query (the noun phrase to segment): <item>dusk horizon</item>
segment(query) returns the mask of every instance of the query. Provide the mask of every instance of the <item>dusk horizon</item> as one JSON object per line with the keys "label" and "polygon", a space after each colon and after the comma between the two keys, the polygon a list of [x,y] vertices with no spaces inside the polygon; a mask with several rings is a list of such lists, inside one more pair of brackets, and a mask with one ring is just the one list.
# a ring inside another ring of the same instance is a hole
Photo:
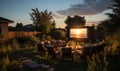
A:
{"label": "dusk horizon", "polygon": [[0,3],[0,16],[3,17],[10,19],[14,21],[14,24],[11,24],[11,26],[15,26],[17,22],[18,23],[23,23],[23,25],[32,24],[33,24],[33,23],[29,14],[29,13],[33,12],[30,10],[33,9],[38,8],[40,12],[41,11],[48,10],[48,12],[52,12],[53,19],[54,19],[57,24],[56,25],[57,28],[64,28],[66,26],[64,22],[68,15],[69,16],[75,16],[73,15],[85,16],[86,22],[86,24],[98,24],[99,22],[104,20],[108,18],[105,14],[106,13],[108,13],[112,11],[107,9],[111,4],[111,0],[73,0],[75,1],[71,0],[61,0],[63,1],[57,0],[52,1],[48,0],[38,0],[40,1],[36,0],[32,1],[33,0],[26,1],[28,0],[11,0],[13,1],[6,0],[2,0]]}

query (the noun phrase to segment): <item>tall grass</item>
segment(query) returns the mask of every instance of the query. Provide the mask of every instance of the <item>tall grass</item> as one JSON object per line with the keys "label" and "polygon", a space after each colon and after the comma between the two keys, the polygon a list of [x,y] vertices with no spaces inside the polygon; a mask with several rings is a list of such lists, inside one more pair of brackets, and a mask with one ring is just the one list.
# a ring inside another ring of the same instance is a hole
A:
{"label": "tall grass", "polygon": [[8,71],[7,68],[8,64],[9,66],[10,60],[9,58],[13,51],[19,50],[19,45],[16,40],[12,40],[14,41],[11,41],[11,43],[4,45],[6,44],[1,44],[0,49],[0,71]]}
{"label": "tall grass", "polygon": [[87,57],[87,59],[88,65],[87,63],[88,67],[87,71],[108,71],[108,62],[106,57],[106,53],[105,53],[101,55],[99,54],[95,54],[91,57]]}
{"label": "tall grass", "polygon": [[7,71],[7,67],[10,61],[9,60],[8,54],[7,56],[6,56],[1,59],[0,60],[1,61],[0,64],[0,68],[1,70],[0,71]]}

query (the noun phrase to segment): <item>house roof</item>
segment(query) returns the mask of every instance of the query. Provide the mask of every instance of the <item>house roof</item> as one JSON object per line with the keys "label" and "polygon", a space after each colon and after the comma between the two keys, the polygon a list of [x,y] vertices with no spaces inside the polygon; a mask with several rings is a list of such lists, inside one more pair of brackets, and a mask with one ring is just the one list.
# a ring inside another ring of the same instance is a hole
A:
{"label": "house roof", "polygon": [[7,23],[14,23],[14,21],[1,17],[0,18],[0,23],[6,22]]}

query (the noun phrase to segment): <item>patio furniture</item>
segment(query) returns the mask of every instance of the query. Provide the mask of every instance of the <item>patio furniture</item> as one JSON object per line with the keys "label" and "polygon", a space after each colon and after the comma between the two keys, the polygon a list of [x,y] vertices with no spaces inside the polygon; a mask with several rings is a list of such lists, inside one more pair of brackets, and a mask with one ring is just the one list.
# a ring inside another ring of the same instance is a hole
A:
{"label": "patio furniture", "polygon": [[50,42],[49,41],[45,41],[44,43],[45,49],[49,44],[50,46]]}
{"label": "patio furniture", "polygon": [[71,47],[69,48],[62,48],[62,60],[72,60],[73,62],[73,57],[72,48]]}
{"label": "patio furniture", "polygon": [[55,51],[54,46],[50,45],[48,45],[47,48],[48,53],[47,58],[52,57],[53,58],[57,58],[57,54],[59,57],[59,52]]}
{"label": "patio furniture", "polygon": [[91,56],[94,54],[98,54],[104,51],[104,49],[106,45],[105,43],[101,44],[94,45],[83,47],[82,57]]}
{"label": "patio furniture", "polygon": [[40,55],[44,55],[44,54],[46,51],[46,49],[45,49],[43,44],[42,43],[38,43],[37,46],[38,52]]}
{"label": "patio furniture", "polygon": [[87,56],[91,56],[91,52],[92,46],[86,46],[88,47],[83,47],[82,55],[81,53],[82,58],[86,58]]}

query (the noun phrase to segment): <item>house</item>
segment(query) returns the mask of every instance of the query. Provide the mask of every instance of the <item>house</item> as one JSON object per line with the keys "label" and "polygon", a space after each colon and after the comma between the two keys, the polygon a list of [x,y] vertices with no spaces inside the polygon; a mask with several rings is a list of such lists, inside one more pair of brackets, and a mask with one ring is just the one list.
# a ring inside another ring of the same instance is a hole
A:
{"label": "house", "polygon": [[3,40],[3,41],[8,39],[9,35],[8,34],[8,24],[13,23],[14,23],[14,21],[1,17],[0,18],[0,41]]}
{"label": "house", "polygon": [[23,31],[29,32],[34,31],[34,25],[30,24],[27,25],[26,24],[23,28]]}

